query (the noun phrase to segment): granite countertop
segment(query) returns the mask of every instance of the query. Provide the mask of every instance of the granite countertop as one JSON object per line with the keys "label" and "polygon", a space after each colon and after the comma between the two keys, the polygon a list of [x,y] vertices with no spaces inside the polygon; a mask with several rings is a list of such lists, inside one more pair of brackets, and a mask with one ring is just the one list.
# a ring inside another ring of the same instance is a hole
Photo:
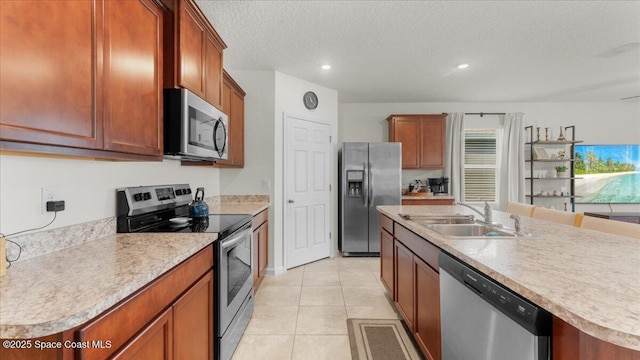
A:
{"label": "granite countertop", "polygon": [[268,203],[258,202],[260,203],[225,203],[213,205],[209,206],[209,212],[212,214],[249,214],[253,216],[258,214],[269,207]]}
{"label": "granite countertop", "polygon": [[[23,244],[23,250],[33,249],[34,255],[12,264],[6,276],[0,277],[0,338],[28,339],[58,333],[85,323],[160,276],[216,240],[218,234],[206,233],[153,233],[115,234],[115,217],[53,230],[37,234]],[[211,214],[248,214],[254,216],[269,207],[268,196],[224,196],[221,204],[218,198],[208,201]],[[37,249],[44,246],[53,247],[55,251],[37,255]]]}
{"label": "granite countertop", "polygon": [[[640,241],[630,238],[523,217],[525,231],[534,234],[530,237],[458,239],[447,238],[414,222],[402,218],[397,214],[424,215],[452,214],[477,215],[468,208],[457,206],[377,206],[378,210],[402,225],[528,299],[585,333],[610,343],[635,350],[640,350],[640,259]],[[495,211],[493,219],[513,229],[513,220],[508,218],[508,214]]]}
{"label": "granite countertop", "polygon": [[217,239],[217,234],[148,233],[144,234],[120,234],[109,236],[34,258],[14,263],[4,277],[0,278],[0,338],[35,338],[65,331],[88,321],[133,293],[208,245]]}

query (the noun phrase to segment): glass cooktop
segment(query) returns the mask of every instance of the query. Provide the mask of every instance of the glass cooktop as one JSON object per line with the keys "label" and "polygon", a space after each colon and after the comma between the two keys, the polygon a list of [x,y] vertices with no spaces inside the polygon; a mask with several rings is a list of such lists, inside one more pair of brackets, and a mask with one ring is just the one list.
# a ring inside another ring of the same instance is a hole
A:
{"label": "glass cooktop", "polygon": [[144,232],[160,233],[163,232],[178,232],[182,233],[195,232],[218,233],[221,238],[231,234],[244,225],[251,222],[252,218],[250,215],[230,214],[222,215],[210,215],[206,218],[198,218],[178,217],[169,219],[168,221],[151,228],[144,230]]}

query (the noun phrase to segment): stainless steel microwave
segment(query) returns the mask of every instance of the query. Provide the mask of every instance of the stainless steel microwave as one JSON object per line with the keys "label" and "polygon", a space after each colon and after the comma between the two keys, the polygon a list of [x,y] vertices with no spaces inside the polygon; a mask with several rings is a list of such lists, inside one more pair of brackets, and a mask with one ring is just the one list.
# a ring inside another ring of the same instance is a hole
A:
{"label": "stainless steel microwave", "polygon": [[211,160],[228,158],[228,116],[187,89],[164,89],[164,156],[170,158],[188,160]]}

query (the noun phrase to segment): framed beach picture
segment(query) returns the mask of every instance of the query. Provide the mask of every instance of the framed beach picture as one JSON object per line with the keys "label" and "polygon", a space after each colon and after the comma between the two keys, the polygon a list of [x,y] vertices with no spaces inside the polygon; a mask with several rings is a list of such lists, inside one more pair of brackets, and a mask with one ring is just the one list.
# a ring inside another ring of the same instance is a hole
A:
{"label": "framed beach picture", "polygon": [[575,145],[575,175],[581,179],[576,179],[576,195],[583,196],[575,201],[579,203],[640,203],[640,145]]}
{"label": "framed beach picture", "polygon": [[544,148],[537,147],[533,147],[534,157],[535,160],[541,160],[550,159],[550,157]]}

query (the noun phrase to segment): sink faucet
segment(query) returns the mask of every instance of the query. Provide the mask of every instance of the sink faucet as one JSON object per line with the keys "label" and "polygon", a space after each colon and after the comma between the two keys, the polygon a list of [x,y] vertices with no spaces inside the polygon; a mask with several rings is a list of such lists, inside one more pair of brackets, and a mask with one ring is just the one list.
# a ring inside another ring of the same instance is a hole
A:
{"label": "sink faucet", "polygon": [[510,218],[514,220],[515,234],[517,236],[524,236],[523,226],[523,222],[520,216],[511,213]]}
{"label": "sink faucet", "polygon": [[464,206],[472,210],[482,216],[483,216],[484,220],[485,223],[493,225],[501,225],[496,222],[493,222],[492,217],[492,209],[488,202],[484,201],[484,214],[479,211],[474,207],[465,203],[459,202],[453,204],[455,205],[459,205]]}

